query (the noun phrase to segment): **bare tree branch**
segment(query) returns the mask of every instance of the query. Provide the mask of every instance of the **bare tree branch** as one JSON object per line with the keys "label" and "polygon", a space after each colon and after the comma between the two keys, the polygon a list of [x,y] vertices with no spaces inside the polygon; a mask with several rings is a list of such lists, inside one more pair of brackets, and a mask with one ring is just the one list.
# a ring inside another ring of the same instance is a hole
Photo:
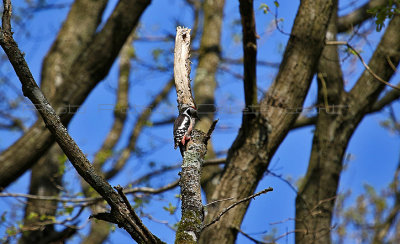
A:
{"label": "bare tree branch", "polygon": [[[94,87],[106,76],[126,39],[138,21],[142,13],[151,2],[148,0],[120,0],[111,15],[106,22],[103,28],[94,36],[89,45],[85,46],[84,50],[70,68],[65,71],[68,75],[58,89],[57,94],[62,94],[55,97],[50,102],[60,114],[61,121],[66,124],[73,118],[74,111],[65,111],[71,105],[75,108],[80,106]],[[0,160],[2,163],[0,166],[0,187],[6,187],[33,165],[36,161],[53,143],[54,139],[44,126],[42,121],[38,120],[20,139],[0,155]]]}
{"label": "bare tree branch", "polygon": [[[207,143],[218,121],[214,121],[207,134],[199,130],[195,129],[191,131],[190,139],[185,147],[185,149],[182,153],[183,156],[182,169],[180,173],[181,178],[179,184],[181,188],[182,212],[182,216],[176,234],[175,243],[197,243],[200,236],[202,223],[204,218],[204,214],[201,195],[201,187],[200,180],[201,170],[207,150]],[[191,67],[189,58],[190,54],[190,29],[178,27],[176,37],[174,63],[174,67],[175,83],[178,100],[178,105],[179,109],[184,104],[195,107],[191,89],[189,76]]]}
{"label": "bare tree branch", "polygon": [[182,212],[182,216],[177,230],[175,243],[197,243],[200,235],[202,223],[204,218],[204,214],[201,196],[201,186],[200,181],[201,169],[207,149],[206,142],[209,137],[203,132],[196,129],[191,132],[191,140],[188,142],[187,149],[184,153],[182,165],[182,170],[180,173],[181,178],[179,184],[181,188]]}
{"label": "bare tree branch", "polygon": [[[306,174],[298,191],[298,195],[296,199],[296,230],[306,230],[296,234],[296,242],[303,243],[311,243],[317,241],[323,243],[331,242],[330,232],[333,209],[339,183],[339,177],[343,168],[343,160],[346,148],[352,135],[360,122],[369,111],[386,85],[382,80],[389,80],[393,75],[394,71],[387,62],[388,57],[392,60],[394,65],[398,65],[400,58],[400,36],[398,31],[400,24],[400,17],[395,15],[391,20],[376,49],[368,64],[365,70],[350,92],[344,92],[338,55],[336,48],[327,46],[323,50],[330,50],[334,48],[327,56],[325,64],[321,65],[324,60],[320,59],[320,71],[326,73],[327,90],[332,92],[327,96],[333,103],[345,105],[349,108],[344,112],[340,111],[335,113],[328,111],[319,111],[308,168]],[[319,87],[319,96],[318,103],[323,105],[323,89]],[[335,41],[335,29],[327,29],[331,33],[330,37]],[[344,45],[348,42],[339,42]],[[379,77],[380,82],[375,81]],[[334,41],[332,45],[338,43]],[[331,62],[330,66],[327,62]]]}
{"label": "bare tree branch", "polygon": [[143,240],[147,240],[147,242],[152,243],[159,243],[159,239],[156,237],[149,231],[136,214],[134,210],[130,204],[126,196],[123,191],[123,188],[119,185],[113,188],[115,188],[116,189],[123,200],[129,211],[131,216],[133,216],[134,220],[133,222],[132,220],[132,225],[138,225],[138,231],[139,231],[143,232],[144,236],[142,238]]}
{"label": "bare tree branch", "polygon": [[237,231],[243,235],[250,240],[257,244],[271,244],[275,242],[270,243],[272,242],[263,242],[256,239],[252,237],[248,234],[243,231],[239,228],[237,228]]}
{"label": "bare tree branch", "polygon": [[257,193],[251,195],[236,202],[232,204],[219,213],[211,222],[203,226],[202,229],[203,230],[214,224],[215,222],[219,221],[219,219],[231,209],[238,205],[239,204],[250,200],[262,194],[264,194],[268,192],[273,191],[273,188],[269,187]]}
{"label": "bare tree branch", "polygon": [[[79,203],[77,204],[83,203],[87,206],[102,200],[104,199],[101,196],[97,197],[89,197],[85,198],[69,197],[45,196],[36,195],[19,193],[11,193],[1,192],[0,197],[4,197],[23,198],[38,200],[45,201],[53,201],[65,203]],[[142,193],[147,194],[159,194],[174,188],[178,186],[179,180],[177,180],[159,188],[143,187],[126,188],[122,191],[126,194]]]}
{"label": "bare tree branch", "polygon": [[[400,91],[396,89],[393,89],[388,92],[381,98],[375,102],[371,109],[366,113],[368,114],[375,113],[380,111],[385,107],[400,98]],[[317,116],[315,116],[307,117],[302,115],[297,118],[297,119],[295,123],[292,127],[292,129],[302,128],[303,127],[313,125],[317,122]],[[400,83],[399,82],[396,86],[396,87],[400,87]]]}
{"label": "bare tree branch", "polygon": [[[3,27],[0,38],[0,43],[11,63],[21,82],[24,95],[30,99],[42,117],[46,125],[53,135],[55,139],[69,159],[79,174],[107,201],[111,207],[111,213],[107,214],[112,221],[123,227],[131,236],[131,237],[139,242],[148,242],[153,240],[144,237],[139,234],[143,230],[142,224],[134,212],[129,210],[129,206],[121,200],[121,197],[112,188],[109,184],[96,174],[92,166],[75,142],[70,136],[66,129],[61,122],[60,118],[51,106],[37,85],[22,54],[12,36],[10,23],[11,9],[9,0],[4,0]],[[151,233],[151,238],[155,238]]]}
{"label": "bare tree branch", "polygon": [[177,27],[177,33],[175,42],[174,61],[174,73],[175,85],[177,93],[177,97],[178,105],[185,104],[190,105],[188,106],[196,107],[193,98],[190,83],[190,74],[191,70],[190,63],[190,29],[187,28]]}
{"label": "bare tree branch", "polygon": [[[290,37],[284,53],[278,74],[262,100],[260,108],[260,115],[255,118],[245,131],[243,123],[237,137],[228,152],[226,165],[220,181],[211,200],[223,199],[230,196],[239,199],[247,196],[253,193],[260,179],[267,168],[271,158],[297,118],[299,114],[287,112],[289,109],[301,107],[305,98],[315,71],[318,60],[323,49],[326,31],[333,5],[337,1],[310,1],[306,0],[300,2],[300,6],[295,19]],[[232,228],[226,228],[226,226],[239,227],[249,204],[244,203],[228,212],[225,217],[216,222],[214,226],[203,231],[200,243],[221,242],[233,243],[236,239],[237,231]],[[210,211],[206,218],[209,222],[220,213],[228,204],[223,202]],[[241,177],[236,173],[241,171]]]}
{"label": "bare tree branch", "polygon": [[246,107],[252,110],[252,107],[258,103],[257,94],[257,82],[256,78],[257,54],[257,36],[255,22],[255,18],[253,8],[253,0],[240,0],[239,8],[241,16],[243,48],[244,58],[244,63],[247,64],[243,66],[244,68],[244,85],[245,101]]}
{"label": "bare tree branch", "polygon": [[[400,91],[396,89],[393,89],[385,94],[382,98],[375,102],[370,111],[368,112],[371,113],[377,112],[379,111],[386,106],[390,104],[396,100],[399,99],[400,95]],[[399,84],[398,82],[397,87],[400,87],[400,83]]]}
{"label": "bare tree branch", "polygon": [[389,86],[394,89],[400,90],[400,87],[393,85],[386,81],[375,73],[368,65],[364,60],[358,51],[351,46],[348,42],[344,41],[327,41],[326,44],[329,45],[344,45],[346,46],[354,52],[360,60],[365,68],[374,78],[388,86]]}

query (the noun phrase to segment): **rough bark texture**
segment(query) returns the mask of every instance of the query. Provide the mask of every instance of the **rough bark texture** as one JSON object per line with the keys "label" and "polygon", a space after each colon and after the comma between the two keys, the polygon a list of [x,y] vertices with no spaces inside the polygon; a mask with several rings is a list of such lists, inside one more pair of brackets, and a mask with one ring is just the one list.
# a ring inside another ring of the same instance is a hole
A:
{"label": "rough bark texture", "polygon": [[[221,52],[220,44],[221,38],[221,29],[223,18],[224,0],[208,0],[203,3],[204,18],[203,23],[202,34],[200,44],[198,65],[196,69],[196,75],[194,81],[194,93],[196,100],[200,120],[196,124],[196,128],[203,131],[208,130],[214,120],[214,113],[216,109],[215,102],[216,74],[221,57],[220,58]],[[219,174],[221,173],[221,169],[217,164],[203,169],[202,174],[201,183],[207,199],[210,198],[219,180]],[[208,144],[206,159],[213,158],[216,156],[215,155],[211,141]]]}
{"label": "rough bark texture", "polygon": [[[63,93],[56,93],[56,89],[63,83],[64,77],[68,76],[71,67],[83,50],[88,46],[94,35],[97,27],[101,19],[102,14],[108,1],[77,0],[73,4],[69,13],[55,41],[45,59],[42,68],[42,82],[41,86],[45,95],[49,98],[50,102],[58,95]],[[18,140],[14,145],[3,152],[0,156],[0,162],[2,162],[0,176],[1,174],[0,186],[5,187],[22,174],[38,160],[52,144],[54,139],[49,136],[50,134],[41,119],[38,120],[23,137]]]}
{"label": "rough bark texture", "polygon": [[[333,1],[302,1],[292,29],[292,34],[290,38],[276,79],[270,88],[266,96],[261,103],[261,113],[255,116],[249,121],[248,126],[243,125],[234,143],[228,153],[227,164],[220,182],[215,191],[211,200],[223,199],[229,197],[240,199],[250,195],[253,193],[260,179],[267,168],[269,160],[297,118],[298,114],[291,112],[291,109],[301,107],[308,89],[320,55],[322,51],[326,29],[332,11]],[[200,243],[234,243],[237,235],[237,230],[240,226],[249,203],[239,205],[224,216],[214,225],[202,233]],[[208,222],[230,203],[222,202],[209,210],[207,218]],[[267,139],[270,123],[272,130]]]}
{"label": "rough bark texture", "polygon": [[98,192],[111,207],[111,212],[97,215],[98,218],[104,220],[117,224],[128,232],[134,240],[138,242],[157,243],[162,242],[156,237],[146,228],[133,210],[122,191],[122,188],[118,189],[118,193],[105,181],[96,173],[93,167],[80,149],[68,133],[66,128],[63,125],[60,118],[53,109],[35,81],[23,56],[12,36],[10,20],[11,18],[11,6],[10,1],[4,0],[4,10],[2,20],[2,29],[0,39],[0,43],[16,73],[22,85],[23,94],[31,100],[35,107],[42,117],[46,125],[63,151],[79,174],[83,178]]}
{"label": "rough bark texture", "polygon": [[182,170],[180,173],[180,180],[179,184],[181,188],[182,212],[182,216],[178,226],[175,243],[177,244],[184,243],[197,243],[199,238],[203,222],[204,216],[201,194],[200,175],[201,177],[201,168],[204,162],[205,155],[207,152],[207,144],[206,134],[203,132],[198,130],[194,130],[191,135],[191,139],[188,144],[187,149],[184,153],[182,165]]}
{"label": "rough bark texture", "polygon": [[102,15],[109,0],[76,0],[72,5],[66,20],[63,24],[56,38],[43,62],[41,77],[41,87],[44,94],[48,97],[50,102],[57,94],[57,89],[65,80],[66,76],[70,75],[68,72],[83,50],[89,46],[95,34],[101,19]]}
{"label": "rough bark texture", "polygon": [[[207,142],[211,134],[215,127],[215,121],[208,134],[198,130],[193,130],[190,135],[191,139],[181,153],[183,153],[182,171],[180,173],[181,178],[179,184],[181,188],[182,212],[181,219],[176,234],[175,243],[197,243],[199,238],[204,217],[201,194],[201,186],[200,181],[201,173],[201,169],[207,150]],[[190,84],[190,52],[190,29],[179,27],[178,26],[176,36],[174,59],[174,74],[178,105],[179,110],[182,104],[195,105],[192,95]]]}
{"label": "rough bark texture", "polygon": [[[319,87],[318,98],[318,103],[320,114],[318,114],[312,152],[309,165],[326,163],[325,171],[316,171],[315,173],[320,175],[320,180],[327,180],[326,175],[328,171],[332,172],[337,183],[341,166],[337,161],[342,157],[338,153],[344,153],[347,143],[337,140],[329,131],[330,124],[338,114],[344,111],[345,107],[341,107],[335,111],[334,107],[339,108],[339,105],[343,105],[341,99],[344,92],[342,74],[336,46],[326,46],[321,56],[318,69],[318,83]],[[301,187],[296,200],[296,219],[296,230],[300,230],[305,232],[296,234],[296,243],[331,243],[330,235],[332,211],[334,200],[333,198],[336,194],[336,189],[332,192],[331,187],[326,185],[323,189],[316,185],[312,188],[314,194],[319,196],[324,195],[324,197],[317,197],[312,201],[304,195]],[[336,12],[331,17],[331,22],[328,28],[327,40],[336,40],[337,22]],[[326,157],[326,149],[328,146],[333,153],[329,156],[334,157],[336,164],[332,164]],[[306,221],[307,216],[316,218],[312,224]],[[326,200],[321,204],[319,200]],[[308,181],[307,175],[304,181]],[[302,234],[306,233],[307,238]],[[343,150],[338,151],[339,147]],[[316,163],[317,161],[322,163]]]}
{"label": "rough bark texture", "polygon": [[[375,102],[385,85],[373,78],[368,71],[364,71],[354,87],[349,93],[343,92],[343,83],[336,48],[330,46],[325,48],[319,67],[320,76],[319,81],[319,105],[324,108],[324,97],[328,97],[329,104],[339,104],[341,109],[321,109],[318,116],[308,170],[303,182],[300,187],[296,202],[296,243],[330,243],[331,218],[342,166],[343,156],[351,136],[362,119],[372,108]],[[394,71],[385,60],[387,56],[397,67],[400,57],[400,35],[398,31],[400,27],[400,16],[395,16],[391,21],[369,63],[369,67],[384,80],[389,80]],[[336,33],[334,26],[330,36]],[[325,83],[327,89],[323,88]]]}
{"label": "rough bark texture", "polygon": [[[121,0],[118,4],[102,29],[92,37],[90,44],[84,43],[83,47],[70,49],[79,49],[83,50],[74,60],[69,69],[63,71],[64,76],[58,76],[54,78],[64,77],[61,83],[57,88],[57,96],[51,97],[50,102],[60,116],[63,123],[68,124],[77,109],[83,102],[92,89],[106,76],[110,68],[126,39],[137,23],[141,15],[150,2],[149,0],[139,0],[133,1],[125,0]],[[42,121],[38,120],[20,139],[0,155],[0,187],[6,187],[35,163],[40,156],[52,145],[54,139],[45,127]],[[96,8],[101,12],[104,6],[101,6]],[[86,12],[86,8],[81,8],[80,11]]]}

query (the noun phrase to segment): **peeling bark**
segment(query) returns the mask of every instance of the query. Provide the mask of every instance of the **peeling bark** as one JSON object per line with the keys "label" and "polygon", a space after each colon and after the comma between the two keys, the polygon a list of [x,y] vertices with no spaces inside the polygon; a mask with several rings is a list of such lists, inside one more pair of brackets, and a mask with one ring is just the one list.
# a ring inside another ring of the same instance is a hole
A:
{"label": "peeling bark", "polygon": [[177,27],[177,31],[175,43],[174,58],[174,75],[175,83],[177,98],[178,105],[185,104],[190,105],[188,106],[196,107],[193,99],[191,87],[190,82],[190,74],[191,70],[190,61],[190,29],[187,28]]}

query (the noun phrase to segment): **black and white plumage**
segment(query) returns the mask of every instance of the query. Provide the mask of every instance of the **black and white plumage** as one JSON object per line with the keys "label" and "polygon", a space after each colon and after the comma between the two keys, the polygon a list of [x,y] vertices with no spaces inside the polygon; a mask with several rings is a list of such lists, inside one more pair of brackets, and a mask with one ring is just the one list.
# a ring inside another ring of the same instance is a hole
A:
{"label": "black and white plumage", "polygon": [[174,137],[174,146],[175,150],[179,145],[182,153],[183,151],[183,146],[185,146],[187,141],[190,140],[190,135],[195,123],[195,119],[198,119],[197,110],[193,107],[190,106],[186,104],[184,104],[180,106],[180,107],[178,116],[174,123],[173,133]]}

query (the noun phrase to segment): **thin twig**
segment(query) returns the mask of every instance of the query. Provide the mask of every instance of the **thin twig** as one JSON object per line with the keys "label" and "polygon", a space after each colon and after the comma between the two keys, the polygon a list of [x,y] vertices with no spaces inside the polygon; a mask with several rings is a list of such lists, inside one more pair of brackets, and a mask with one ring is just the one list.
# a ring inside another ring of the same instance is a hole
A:
{"label": "thin twig", "polygon": [[351,46],[348,42],[344,41],[326,41],[326,45],[344,45],[346,46],[353,51],[360,60],[365,68],[374,78],[388,86],[394,89],[400,90],[400,87],[393,85],[383,79],[375,73],[371,69],[366,63],[358,51]]}
{"label": "thin twig", "polygon": [[[88,204],[94,203],[98,201],[103,200],[103,197],[99,196],[100,197],[82,198],[64,197],[46,196],[34,195],[30,194],[16,193],[5,193],[0,193],[0,197],[7,197],[24,198],[37,200],[50,201],[56,201],[66,203],[70,202],[71,203],[90,203]],[[158,194],[166,191],[172,189],[178,185],[179,180],[177,180],[164,186],[159,188],[143,187],[138,187],[122,190],[126,194],[140,193],[151,194]]]}
{"label": "thin twig", "polygon": [[143,239],[135,229],[135,225],[130,223],[134,221],[132,216],[122,212],[126,207],[121,200],[120,196],[114,190],[108,182],[98,175],[90,162],[69,134],[66,128],[54,109],[50,104],[38,86],[29,68],[23,55],[14,39],[10,30],[11,27],[9,21],[11,13],[10,0],[4,0],[3,26],[4,30],[0,34],[0,44],[5,52],[17,75],[22,86],[23,95],[30,99],[40,114],[45,124],[74,167],[81,177],[85,179],[107,202],[110,205],[112,214],[108,213],[109,219],[119,223],[131,236],[135,240],[139,242],[145,242],[149,239]]}
{"label": "thin twig", "polygon": [[219,120],[219,119],[215,120],[214,120],[207,133],[205,137],[204,138],[204,143],[207,145],[208,140],[210,139],[211,135],[214,130],[216,125]]}
{"label": "thin twig", "polygon": [[388,63],[394,72],[397,72],[397,68],[396,67],[391,60],[389,56],[386,56],[386,59]]}
{"label": "thin twig", "polygon": [[143,182],[148,180],[152,177],[169,172],[170,171],[175,170],[181,167],[181,163],[179,163],[177,164],[168,166],[164,166],[159,169],[155,170],[152,171],[142,176],[130,183],[130,185],[137,185]]}
{"label": "thin twig", "polygon": [[242,231],[241,229],[237,228],[235,229],[247,238],[257,244],[271,244],[276,242],[263,242],[256,239],[255,239],[248,234]]}
{"label": "thin twig", "polygon": [[208,224],[203,226],[202,231],[216,222],[226,213],[231,209],[238,205],[239,204],[250,200],[262,194],[264,194],[268,192],[273,191],[273,188],[269,187],[259,192],[242,199],[234,203],[226,208],[216,217],[209,223]]}
{"label": "thin twig", "polygon": [[164,186],[159,188],[155,188],[145,187],[136,188],[128,189],[124,190],[124,193],[127,194],[135,193],[139,192],[136,190],[140,189],[140,192],[148,194],[156,194],[161,193],[174,188],[179,185],[179,180],[177,180]]}
{"label": "thin twig", "polygon": [[134,225],[138,225],[137,230],[140,234],[142,231],[144,235],[145,235],[143,239],[147,239],[152,243],[157,243],[157,241],[153,234],[152,234],[142,222],[135,212],[126,196],[123,191],[123,188],[119,185],[115,187],[114,187],[117,191],[118,193],[121,197],[127,207],[130,214],[134,218],[135,222],[130,224]]}
{"label": "thin twig", "polygon": [[0,192],[0,197],[7,197],[24,198],[37,200],[50,201],[56,201],[65,203],[69,202],[74,203],[86,203],[99,200],[99,199],[103,199],[102,197],[82,198],[66,198],[51,196],[44,196],[28,194],[18,193],[6,193],[2,192],[1,194]]}
{"label": "thin twig", "polygon": [[282,175],[279,175],[269,170],[267,170],[267,174],[269,174],[283,181],[284,182],[297,194],[298,192],[295,186],[293,186],[293,184],[286,179],[283,178]]}
{"label": "thin twig", "polygon": [[284,237],[290,235],[288,234],[297,233],[310,233],[306,231],[308,230],[302,229],[294,229],[296,230],[289,231],[281,235],[274,239],[274,241],[276,241]]}
{"label": "thin twig", "polygon": [[288,221],[296,221],[296,219],[294,218],[288,218],[280,221],[268,223],[271,225],[275,225],[284,223]]}
{"label": "thin twig", "polygon": [[335,196],[325,199],[321,200],[310,210],[311,214],[319,214],[317,213],[319,212],[313,213],[314,211],[315,210],[321,205],[324,203],[331,201],[337,198],[337,196]]}
{"label": "thin twig", "polygon": [[203,206],[206,207],[207,207],[216,203],[223,202],[224,201],[233,200],[234,198],[233,197],[229,197],[229,198],[222,199],[213,201]]}

